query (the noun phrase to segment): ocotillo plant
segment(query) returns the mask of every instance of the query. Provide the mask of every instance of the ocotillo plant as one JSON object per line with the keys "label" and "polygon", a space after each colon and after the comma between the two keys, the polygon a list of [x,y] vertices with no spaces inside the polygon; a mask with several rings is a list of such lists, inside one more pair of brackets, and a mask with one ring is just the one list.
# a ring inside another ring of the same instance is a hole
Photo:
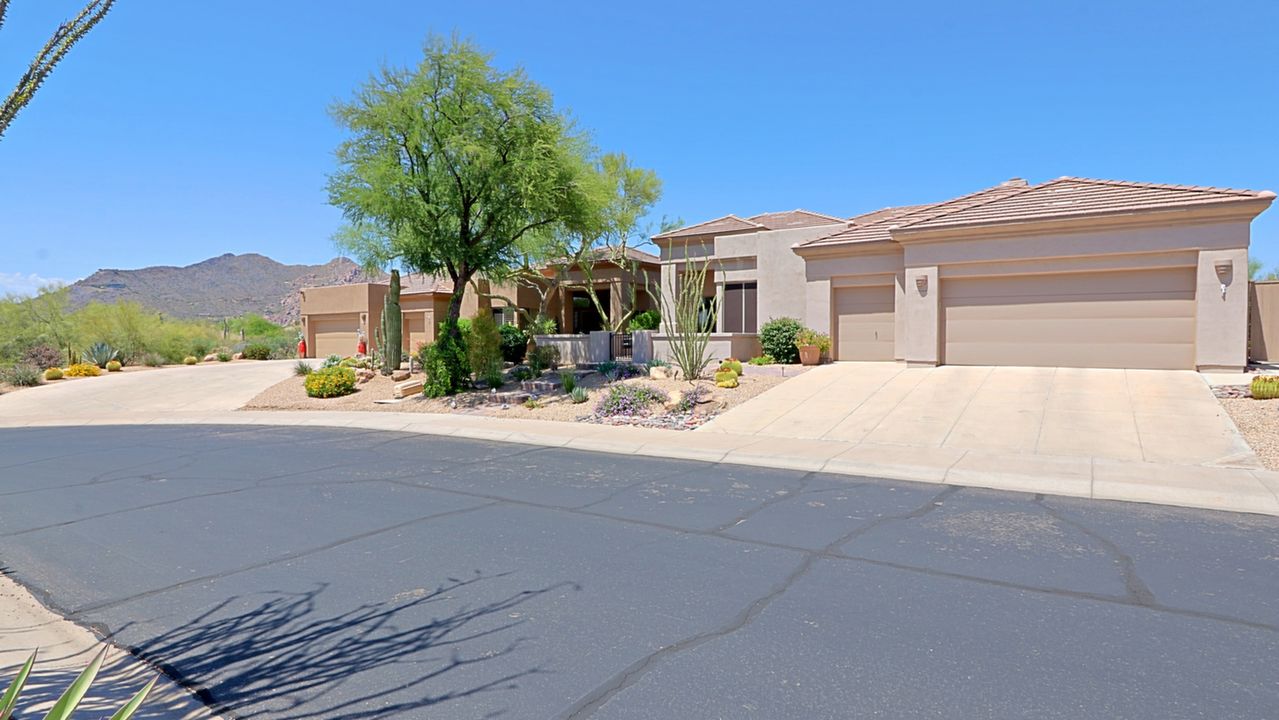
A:
{"label": "ocotillo plant", "polygon": [[399,270],[391,270],[389,290],[385,298],[382,319],[382,340],[385,344],[380,347],[382,362],[382,373],[387,374],[399,369],[402,359],[402,314],[400,304],[400,295],[401,287]]}

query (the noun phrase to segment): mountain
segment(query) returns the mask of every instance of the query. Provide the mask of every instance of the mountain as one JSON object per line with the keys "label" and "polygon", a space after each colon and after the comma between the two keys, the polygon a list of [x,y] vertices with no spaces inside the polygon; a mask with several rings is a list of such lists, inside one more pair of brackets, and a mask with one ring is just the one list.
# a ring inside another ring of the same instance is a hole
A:
{"label": "mountain", "polygon": [[247,312],[258,313],[277,323],[290,324],[299,321],[299,290],[305,287],[348,284],[380,279],[370,278],[351,260],[340,257],[322,265],[285,265],[263,255],[251,253],[239,255],[229,253],[184,267],[157,266],[131,270],[103,269],[69,286],[71,306],[77,308],[93,301],[108,303],[126,299],[180,318],[221,318],[237,316]]}

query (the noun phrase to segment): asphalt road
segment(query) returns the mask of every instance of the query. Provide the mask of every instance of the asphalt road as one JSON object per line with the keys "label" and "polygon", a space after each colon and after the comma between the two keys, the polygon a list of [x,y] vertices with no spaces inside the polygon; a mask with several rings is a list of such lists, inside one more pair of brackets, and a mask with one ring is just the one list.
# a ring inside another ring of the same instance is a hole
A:
{"label": "asphalt road", "polygon": [[311,428],[153,426],[0,430],[0,564],[53,608],[105,632],[203,691],[211,703],[242,718],[848,718],[853,717],[1274,718],[1279,708],[1279,519],[604,454],[378,432]]}

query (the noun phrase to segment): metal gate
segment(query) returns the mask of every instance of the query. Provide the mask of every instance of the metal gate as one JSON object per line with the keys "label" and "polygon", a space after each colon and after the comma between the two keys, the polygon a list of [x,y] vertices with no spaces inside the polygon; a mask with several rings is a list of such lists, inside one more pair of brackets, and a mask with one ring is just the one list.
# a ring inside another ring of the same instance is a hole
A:
{"label": "metal gate", "polygon": [[611,333],[610,352],[610,359],[614,361],[631,361],[633,357],[633,335],[630,333]]}

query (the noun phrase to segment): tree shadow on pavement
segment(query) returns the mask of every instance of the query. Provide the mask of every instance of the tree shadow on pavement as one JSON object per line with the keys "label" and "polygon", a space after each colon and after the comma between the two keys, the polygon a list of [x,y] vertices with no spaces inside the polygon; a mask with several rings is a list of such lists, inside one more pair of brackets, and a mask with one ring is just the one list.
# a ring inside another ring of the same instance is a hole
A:
{"label": "tree shadow on pavement", "polygon": [[[526,590],[478,604],[467,603],[466,595],[479,594],[504,575],[483,576],[478,572],[468,580],[450,579],[432,591],[423,589],[331,614],[321,614],[326,583],[304,592],[275,592],[228,598],[180,627],[139,643],[133,651],[191,689],[216,711],[242,717],[373,719],[394,717],[449,702],[482,694],[517,689],[519,680],[545,671],[536,664],[528,667],[514,657],[526,639],[512,634],[524,621],[516,608],[550,591],[578,586],[567,582],[536,590]],[[249,607],[262,594],[267,599]]]}

